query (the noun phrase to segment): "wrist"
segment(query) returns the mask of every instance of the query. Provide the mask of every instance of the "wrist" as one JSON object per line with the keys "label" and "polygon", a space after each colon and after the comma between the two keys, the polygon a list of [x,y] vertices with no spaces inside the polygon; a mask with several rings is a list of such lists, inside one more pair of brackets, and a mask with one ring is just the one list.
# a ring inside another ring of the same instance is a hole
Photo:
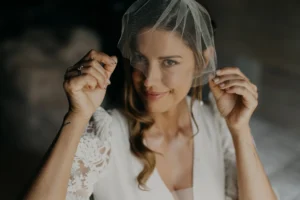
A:
{"label": "wrist", "polygon": [[88,124],[89,120],[90,120],[91,116],[89,117],[85,115],[84,115],[77,113],[70,112],[66,113],[66,114],[64,118],[63,123],[64,126],[68,124],[84,125]]}
{"label": "wrist", "polygon": [[72,111],[68,111],[65,115],[65,119],[64,117],[65,121],[67,119],[79,120],[84,121],[89,121],[92,116],[92,114],[81,113]]}
{"label": "wrist", "polygon": [[232,135],[232,136],[237,137],[244,135],[251,135],[251,129],[249,125],[242,126],[236,127],[237,126],[232,126],[228,125],[228,129],[229,129]]}
{"label": "wrist", "polygon": [[233,141],[235,144],[238,143],[242,142],[244,143],[251,144],[249,143],[255,144],[254,139],[251,133],[251,130],[249,126],[248,126],[241,129],[231,129],[229,128],[230,131],[232,136]]}

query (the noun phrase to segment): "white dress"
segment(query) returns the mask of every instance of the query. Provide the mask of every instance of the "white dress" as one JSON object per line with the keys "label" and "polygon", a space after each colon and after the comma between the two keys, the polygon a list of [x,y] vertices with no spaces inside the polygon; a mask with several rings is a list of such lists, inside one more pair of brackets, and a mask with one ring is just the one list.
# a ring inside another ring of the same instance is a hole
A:
{"label": "white dress", "polygon": [[[185,200],[234,200],[238,198],[235,153],[231,135],[224,120],[220,115],[214,103],[207,105],[195,100],[192,110],[199,129],[199,133],[193,122],[194,143],[193,182],[193,187],[189,190],[193,194],[181,195],[185,191],[178,191],[178,196],[167,189],[156,168],[148,180],[146,184],[150,190],[146,191],[140,190],[137,183],[136,178],[143,166],[136,157],[131,154],[130,149],[128,128],[125,117],[117,110],[106,111],[100,107],[95,112],[92,119],[87,127],[80,140],[74,160],[68,185],[67,200],[88,200],[93,193],[94,200],[172,200],[176,199]],[[189,104],[190,104],[190,97],[186,97]],[[211,101],[213,101],[211,94],[210,96]]]}

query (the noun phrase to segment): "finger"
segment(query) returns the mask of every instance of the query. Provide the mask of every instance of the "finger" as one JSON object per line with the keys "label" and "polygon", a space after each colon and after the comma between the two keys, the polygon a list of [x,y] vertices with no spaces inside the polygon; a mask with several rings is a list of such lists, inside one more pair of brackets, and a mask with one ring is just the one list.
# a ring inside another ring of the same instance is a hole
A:
{"label": "finger", "polygon": [[84,58],[84,60],[94,60],[94,59],[100,62],[103,62],[105,64],[115,64],[115,60],[114,60],[108,55],[102,52],[94,50],[95,49],[93,49],[88,52],[88,53]]}
{"label": "finger", "polygon": [[251,85],[253,89],[257,94],[258,90],[258,89],[256,85],[250,82]]}
{"label": "finger", "polygon": [[239,75],[235,74],[228,74],[230,75],[225,75],[217,76],[212,80],[217,84],[221,84],[223,82],[230,80],[241,79],[239,80],[245,79]]}
{"label": "finger", "polygon": [[[236,74],[228,74],[230,75],[225,75],[217,76],[213,79],[215,83],[220,85],[223,82],[225,82],[229,80],[233,80],[236,79],[241,80],[245,80],[244,77],[241,76]],[[257,86],[252,83],[246,79],[249,84],[252,88],[254,92],[257,92]]]}
{"label": "finger", "polygon": [[243,74],[239,68],[235,67],[227,67],[217,70],[216,74],[219,76],[228,75],[233,74],[242,76],[243,78],[249,81],[249,79]]}
{"label": "finger", "polygon": [[114,56],[111,57],[106,54],[102,52],[98,52],[94,50],[91,50],[87,55],[86,59],[88,60],[92,60],[94,59],[101,63],[104,68],[108,74],[108,77],[109,79],[114,70],[117,64],[117,58],[118,57]]}
{"label": "finger", "polygon": [[243,97],[243,101],[246,107],[250,109],[253,109],[257,107],[258,103],[257,99],[255,99],[248,89],[246,87],[240,86],[232,86],[225,91],[228,93],[232,93],[240,95]]}
{"label": "finger", "polygon": [[[108,78],[107,80],[107,76],[104,69],[100,66],[102,69],[102,70],[97,67],[94,67],[89,64],[90,62],[91,61],[84,63],[81,66],[83,67],[79,70],[77,69],[73,69],[73,70],[66,73],[65,76],[65,80],[70,79],[74,77],[80,76],[83,74],[88,74],[95,77],[97,79],[99,87],[102,88],[108,87],[106,86],[110,84],[110,82]],[[96,60],[95,62],[97,62]]]}
{"label": "finger", "polygon": [[108,80],[108,75],[107,73],[101,64],[96,60],[86,60],[88,61],[83,61],[79,63],[79,64],[85,68],[87,68],[92,67],[100,73]]}
{"label": "finger", "polygon": [[108,73],[108,77],[109,79],[111,75],[115,68],[117,64],[117,57],[115,56],[110,57],[110,56],[102,52],[99,52],[93,49],[89,51],[80,61],[75,64],[76,66],[80,66],[80,63],[86,61],[97,60]]}
{"label": "finger", "polygon": [[114,56],[110,57],[114,60],[114,63],[112,64],[105,64],[104,66],[104,70],[105,68],[107,75],[108,73],[108,78],[110,78],[117,65],[117,63],[118,61],[116,56]]}
{"label": "finger", "polygon": [[218,84],[220,88],[224,90],[225,89],[229,88],[233,86],[241,86],[247,88],[250,93],[251,93],[256,100],[258,97],[258,95],[256,91],[254,91],[253,87],[251,85],[248,81],[241,79],[235,79],[233,80],[228,80],[219,84]]}
{"label": "finger", "polygon": [[79,70],[72,70],[67,72],[66,72],[64,77],[65,81],[71,79],[73,77],[79,76],[80,74],[81,73],[77,71]]}
{"label": "finger", "polygon": [[94,89],[96,88],[98,83],[95,77],[92,76],[88,74],[82,74],[84,75],[74,77],[65,81],[64,86],[65,90],[68,92],[73,93],[82,90],[83,88]]}
{"label": "finger", "polygon": [[210,79],[208,83],[209,83],[209,86],[213,95],[217,101],[224,93],[224,91],[212,80],[214,79]]}
{"label": "finger", "polygon": [[106,88],[110,83],[108,79],[107,80],[106,75],[103,74],[98,71],[98,70],[91,66],[87,67],[85,67],[81,70],[83,74],[88,74],[94,77],[97,81],[100,88],[105,89],[106,89]]}

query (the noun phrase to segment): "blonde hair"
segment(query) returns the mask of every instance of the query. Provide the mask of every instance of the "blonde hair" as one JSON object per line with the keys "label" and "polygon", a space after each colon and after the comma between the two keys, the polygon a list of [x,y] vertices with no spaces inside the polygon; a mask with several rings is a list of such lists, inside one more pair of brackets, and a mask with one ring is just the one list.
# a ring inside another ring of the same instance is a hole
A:
{"label": "blonde hair", "polygon": [[[148,130],[154,123],[154,120],[147,114],[146,110],[142,101],[138,95],[134,87],[132,77],[132,68],[127,59],[124,60],[125,74],[124,101],[123,111],[128,120],[129,129],[129,133],[130,149],[133,155],[137,157],[143,164],[143,168],[136,178],[139,188],[143,190],[147,189],[146,183],[148,179],[154,170],[156,163],[155,157],[155,153],[146,146],[145,146],[143,142],[144,136],[144,132]],[[193,87],[190,92],[191,96],[191,102],[190,106],[192,107],[195,100],[202,100],[202,86],[197,87]],[[192,119],[195,122],[194,114],[191,112]],[[197,127],[198,130],[197,122],[195,123]],[[196,81],[200,81],[199,79]]]}

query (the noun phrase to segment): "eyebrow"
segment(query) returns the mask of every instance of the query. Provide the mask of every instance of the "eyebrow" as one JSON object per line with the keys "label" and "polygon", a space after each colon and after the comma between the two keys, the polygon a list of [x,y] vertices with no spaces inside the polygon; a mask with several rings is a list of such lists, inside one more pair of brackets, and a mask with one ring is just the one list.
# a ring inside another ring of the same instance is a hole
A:
{"label": "eyebrow", "polygon": [[164,59],[177,58],[183,58],[181,56],[177,55],[169,55],[171,56],[167,56],[159,57],[159,59]]}
{"label": "eyebrow", "polygon": [[[182,56],[178,55],[171,55],[169,56],[162,56],[158,58],[160,59],[164,59],[177,58],[182,58]],[[135,52],[141,56],[146,57],[146,56],[141,53],[142,52],[137,51]]]}

